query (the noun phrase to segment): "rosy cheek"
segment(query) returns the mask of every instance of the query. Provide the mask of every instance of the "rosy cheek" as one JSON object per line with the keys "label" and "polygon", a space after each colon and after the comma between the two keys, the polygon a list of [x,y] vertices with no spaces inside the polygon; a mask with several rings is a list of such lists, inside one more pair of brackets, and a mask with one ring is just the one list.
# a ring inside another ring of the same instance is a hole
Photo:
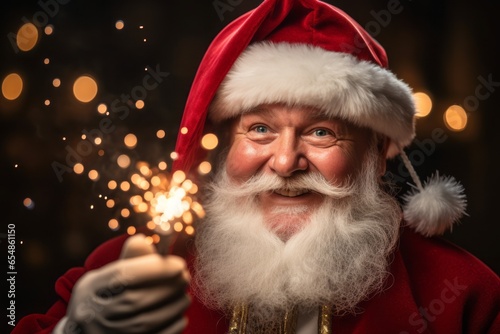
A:
{"label": "rosy cheek", "polygon": [[349,158],[343,152],[335,151],[333,152],[323,152],[323,154],[319,154],[314,157],[314,164],[318,171],[327,179],[333,181],[336,185],[340,185],[350,177],[356,169],[356,164],[354,160]]}
{"label": "rosy cheek", "polygon": [[247,143],[235,142],[229,151],[226,163],[226,168],[228,176],[235,180],[245,181],[257,173],[264,160],[261,153],[258,148],[251,144]]}

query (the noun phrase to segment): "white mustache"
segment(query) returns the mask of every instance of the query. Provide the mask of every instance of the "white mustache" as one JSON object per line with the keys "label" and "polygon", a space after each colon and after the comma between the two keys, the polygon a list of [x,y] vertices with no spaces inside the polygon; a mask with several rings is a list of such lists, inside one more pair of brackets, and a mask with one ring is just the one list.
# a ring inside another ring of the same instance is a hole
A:
{"label": "white mustache", "polygon": [[334,186],[319,173],[308,173],[302,174],[288,178],[284,178],[274,174],[267,174],[261,173],[254,176],[245,182],[239,185],[235,185],[233,181],[229,180],[227,173],[223,172],[223,177],[224,181],[216,185],[212,185],[212,189],[217,192],[221,192],[227,195],[238,197],[256,196],[259,194],[267,192],[281,192],[285,191],[302,193],[303,192],[315,192],[331,198],[338,199],[345,198],[353,194],[353,187],[352,183],[346,186]]}

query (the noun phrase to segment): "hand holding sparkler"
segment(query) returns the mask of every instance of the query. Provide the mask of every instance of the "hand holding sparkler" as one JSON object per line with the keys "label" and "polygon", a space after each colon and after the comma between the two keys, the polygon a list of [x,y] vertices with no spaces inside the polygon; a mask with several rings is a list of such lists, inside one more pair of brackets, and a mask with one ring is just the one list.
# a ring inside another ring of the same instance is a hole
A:
{"label": "hand holding sparkler", "polygon": [[183,314],[189,304],[189,298],[186,293],[189,277],[185,261],[178,257],[170,255],[165,257],[159,255],[143,235],[138,234],[129,238],[123,247],[120,259],[98,269],[87,273],[75,285],[66,316],[60,321],[53,333],[72,333],[77,331],[96,334],[105,333],[181,333],[187,324]]}

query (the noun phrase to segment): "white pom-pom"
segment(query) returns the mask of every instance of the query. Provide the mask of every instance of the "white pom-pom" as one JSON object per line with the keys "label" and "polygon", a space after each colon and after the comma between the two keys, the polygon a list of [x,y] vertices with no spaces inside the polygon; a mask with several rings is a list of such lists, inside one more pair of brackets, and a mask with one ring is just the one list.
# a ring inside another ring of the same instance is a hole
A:
{"label": "white pom-pom", "polygon": [[463,192],[463,186],[452,177],[440,177],[437,172],[435,176],[430,177],[424,185],[422,190],[417,188],[410,193],[404,196],[406,203],[404,207],[404,217],[408,224],[418,232],[426,236],[440,235],[451,228],[454,223],[465,213],[466,205],[466,198]]}

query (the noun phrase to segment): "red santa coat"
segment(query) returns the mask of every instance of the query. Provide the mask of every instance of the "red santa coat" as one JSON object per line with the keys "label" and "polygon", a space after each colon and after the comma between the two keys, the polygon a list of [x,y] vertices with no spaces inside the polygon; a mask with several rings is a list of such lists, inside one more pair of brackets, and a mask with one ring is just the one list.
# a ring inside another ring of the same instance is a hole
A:
{"label": "red santa coat", "polygon": [[[332,332],[338,334],[344,333],[355,334],[368,333],[372,334],[441,333],[467,333],[474,334],[487,333],[496,334],[500,333],[500,278],[472,255],[456,246],[437,238],[424,238],[409,230],[403,229],[401,235],[400,242],[394,253],[390,268],[391,274],[386,289],[369,300],[360,304],[361,314],[333,317]],[[100,267],[118,258],[126,236],[120,236],[101,245],[88,257],[83,267],[71,269],[56,281],[55,290],[61,298],[44,314],[34,314],[23,318],[13,330],[13,334],[40,333],[50,333],[56,324],[65,314],[74,284],[86,272]],[[229,320],[223,314],[206,308],[194,297],[193,302],[187,312],[189,324],[184,333],[191,334],[221,334],[227,332]]]}

